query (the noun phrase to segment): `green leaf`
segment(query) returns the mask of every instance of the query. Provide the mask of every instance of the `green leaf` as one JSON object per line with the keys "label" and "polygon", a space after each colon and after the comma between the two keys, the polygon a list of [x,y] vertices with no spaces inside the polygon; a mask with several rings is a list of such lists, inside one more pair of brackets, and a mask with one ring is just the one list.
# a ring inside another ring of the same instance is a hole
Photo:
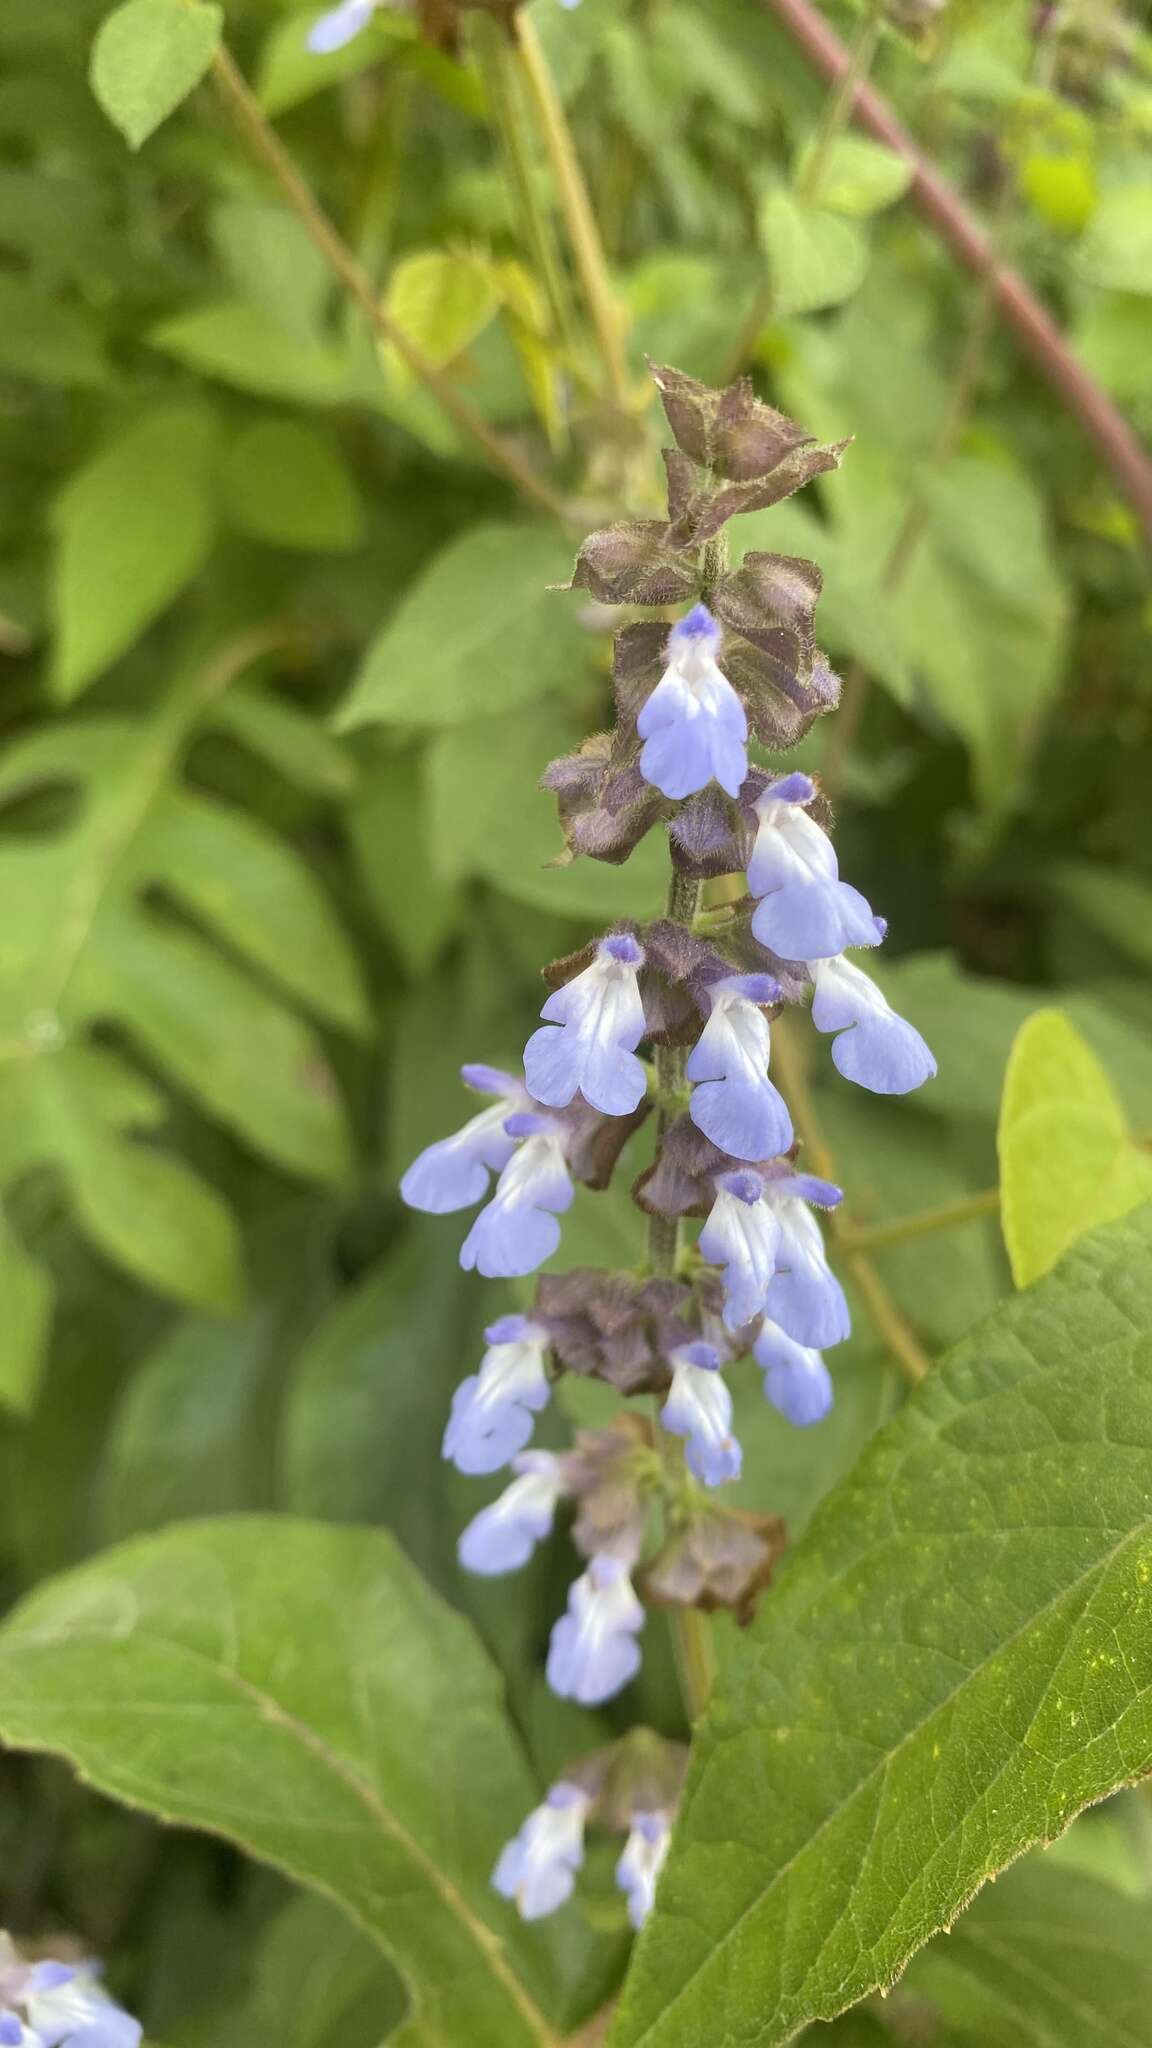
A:
{"label": "green leaf", "polygon": [[357,489],[334,439],[300,422],[263,420],[245,429],[229,447],[223,478],[225,513],[239,530],[274,545],[303,551],[338,552],[355,549],[364,539],[364,513]]}
{"label": "green leaf", "polygon": [[856,225],[779,187],[769,192],[759,208],[760,239],[768,260],[773,313],[779,317],[816,311],[841,304],[859,288],[867,269],[868,253],[866,237]]}
{"label": "green leaf", "polygon": [[1066,863],[1057,868],[1051,879],[1059,896],[1109,941],[1145,969],[1152,965],[1152,884],[1134,874],[1085,863]]}
{"label": "green leaf", "polygon": [[376,1945],[344,1915],[322,1898],[300,1895],[279,1912],[254,1951],[251,1985],[240,1999],[233,1995],[214,2007],[192,2037],[182,2028],[179,2048],[377,2048],[403,2020],[406,2003],[403,1984]]}
{"label": "green leaf", "polygon": [[103,22],[92,49],[91,82],[97,100],[133,149],[137,149],[187,97],[205,75],[220,43],[223,27],[223,9],[204,0],[127,0]]}
{"label": "green leaf", "polygon": [[152,329],[146,337],[152,347],[227,385],[258,396],[324,407],[349,401],[358,387],[347,351],[324,338],[308,340],[285,330],[261,305],[223,299],[179,315]]}
{"label": "green leaf", "polygon": [[0,1209],[0,1299],[5,1303],[3,1335],[0,1345],[0,1405],[17,1414],[26,1414],[34,1405],[40,1383],[51,1318],[53,1287],[47,1268],[28,1251]]}
{"label": "green leaf", "polygon": [[622,868],[583,858],[569,865],[551,866],[564,852],[552,794],[534,787],[551,759],[578,746],[582,731],[577,713],[557,699],[544,699],[506,717],[464,724],[434,740],[428,755],[429,827],[440,870],[447,877],[481,876],[518,901],[583,920],[652,915],[663,900],[667,885],[667,847],[659,830],[649,834]]}
{"label": "green leaf", "polygon": [[420,974],[432,965],[458,920],[461,904],[458,890],[435,873],[427,804],[418,757],[411,752],[381,754],[364,769],[346,819],[362,887],[382,927],[413,972]]}
{"label": "green leaf", "polygon": [[[54,829],[27,831],[0,844],[0,883],[9,905],[0,970],[0,1184],[12,1185],[34,1166],[49,1165],[63,1178],[93,1239],[135,1273],[184,1301],[221,1308],[236,1298],[234,1236],[206,1186],[127,1137],[163,1115],[163,1098],[131,1064],[136,1052],[264,1155],[309,1179],[340,1179],[348,1168],[348,1145],[340,1098],[322,1046],[289,1005],[213,944],[218,939],[308,1008],[349,1030],[364,1031],[369,1022],[355,958],[308,868],[264,827],[186,786],[180,771],[205,713],[244,659],[244,644],[189,669],[152,719],[95,718],[43,727],[10,746],[0,771],[0,805],[20,802],[46,787],[70,794],[74,803]],[[97,1048],[91,1041],[112,1031],[117,1049]],[[179,922],[156,899],[179,907]]]}
{"label": "green leaf", "polygon": [[1105,192],[1078,249],[1076,263],[1081,276],[1092,284],[1141,295],[1152,295],[1152,185],[1124,185]]}
{"label": "green leaf", "polygon": [[207,708],[205,724],[224,734],[272,767],[289,782],[316,797],[334,799],[347,796],[356,784],[356,773],[346,751],[315,719],[273,695],[238,686]]}
{"label": "green leaf", "polygon": [[[900,154],[862,136],[847,134],[835,138],[825,157],[818,190],[811,195],[812,203],[836,213],[862,219],[892,205],[908,191],[915,170],[911,162]],[[812,142],[801,152],[794,171],[798,183],[802,186],[810,168],[816,145]]]}
{"label": "green leaf", "polygon": [[74,698],[130,646],[200,570],[212,545],[215,523],[213,468],[217,447],[215,422],[202,406],[172,403],[149,412],[71,478],[53,510],[57,547],[53,578],[57,635],[51,680],[58,696]]}
{"label": "green leaf", "polygon": [[831,2017],[882,1984],[996,1872],[1033,1843],[1057,1835],[1081,1808],[1146,1771],[1152,1751],[1152,1533],[1147,1476],[1152,1444],[1152,1209],[1083,1243],[1052,1276],[990,1317],[926,1380],[820,1509],[723,1676],[696,1738],[685,1800],[653,1917],[641,1938],[611,2039],[612,2048],[662,2048],[723,2039],[776,2048],[812,2019]]}
{"label": "green leaf", "polygon": [[[492,321],[502,299],[489,260],[469,252],[432,249],[408,253],[391,270],[384,305],[391,320],[435,367],[444,367],[465,350]],[[382,352],[391,376],[401,383],[410,381],[412,375],[394,349],[386,346]]]}
{"label": "green leaf", "polygon": [[1119,1897],[1114,1888],[1032,1857],[979,1896],[945,1940],[936,1941],[912,1965],[902,1989],[929,2002],[966,2048],[1086,2048],[1152,2048],[1152,1950],[1148,1938],[1148,1905]]}
{"label": "green leaf", "polygon": [[556,2039],[540,2003],[551,1994],[553,1933],[524,1930],[488,1885],[493,1859],[538,1796],[503,1717],[496,1677],[467,1625],[436,1598],[386,1534],[255,1517],[186,1524],[132,1543],[43,1588],[11,1616],[0,1635],[0,1729],[9,1745],[64,1755],[97,1789],[170,1822],[209,1829],[340,1904],[399,1966],[411,2001],[396,2048],[459,2040],[474,2048],[553,2048]]}
{"label": "green leaf", "polygon": [[370,646],[338,719],[341,730],[378,721],[434,728],[501,713],[578,678],[587,658],[588,640],[579,627],[569,599],[548,588],[571,573],[571,549],[560,534],[545,527],[481,525],[452,541],[410,588]]}
{"label": "green leaf", "polygon": [[112,372],[105,350],[100,324],[84,309],[43,293],[20,277],[0,274],[0,369],[37,382],[69,388],[100,390],[112,383]]}
{"label": "green leaf", "polygon": [[1017,1286],[1026,1287],[1050,1269],[1067,1249],[1088,1230],[1121,1217],[1152,1196],[1152,1157],[1133,1144],[1122,1108],[1100,1064],[1069,1020],[1058,1010],[1040,1010],[1021,1027],[1009,1057],[998,1135],[1001,1175],[1001,1214],[1004,1236]]}
{"label": "green leaf", "polygon": [[232,1214],[205,1182],[178,1159],[139,1145],[114,1143],[79,1122],[67,1135],[60,1158],[80,1222],[97,1245],[138,1279],[175,1299],[229,1313],[240,1307],[244,1294],[240,1237]]}

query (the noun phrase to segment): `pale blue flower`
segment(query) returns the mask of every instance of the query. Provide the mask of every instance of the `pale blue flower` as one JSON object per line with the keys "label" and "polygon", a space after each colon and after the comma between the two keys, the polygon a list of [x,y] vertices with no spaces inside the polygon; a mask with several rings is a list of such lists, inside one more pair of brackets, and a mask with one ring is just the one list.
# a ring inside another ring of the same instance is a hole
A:
{"label": "pale blue flower", "polygon": [[754,1358],[764,1373],[764,1392],[770,1404],[796,1426],[806,1427],[821,1421],[832,1408],[834,1395],[830,1374],[820,1351],[797,1343],[777,1324],[765,1317],[753,1348]]}
{"label": "pale blue flower", "polygon": [[626,1564],[616,1558],[600,1554],[592,1558],[585,1573],[570,1586],[567,1613],[559,1619],[552,1630],[547,1665],[547,1682],[560,1698],[570,1698],[585,1706],[596,1706],[617,1694],[638,1672],[642,1656],[635,1638],[644,1625],[645,1612],[632,1587]]}
{"label": "pale blue flower", "polygon": [[508,1315],[489,1326],[485,1333],[488,1344],[479,1372],[466,1378],[456,1390],[441,1454],[465,1474],[480,1475],[499,1470],[527,1445],[533,1432],[533,1415],[545,1408],[550,1398],[550,1386],[544,1364],[550,1340],[547,1331],[523,1315]]}
{"label": "pale blue flower", "polygon": [[501,1174],[493,1197],[476,1218],[460,1251],[460,1265],[466,1270],[476,1269],[487,1278],[521,1277],[534,1271],[558,1249],[561,1233],[557,1217],[569,1209],[575,1193],[567,1163],[565,1130],[554,1120],[534,1112],[518,1112],[506,1120],[505,1133],[518,1142]]}
{"label": "pale blue flower", "polygon": [[713,779],[734,799],[747,776],[747,717],[736,693],[717,663],[722,632],[706,606],[698,604],[673,627],[668,643],[666,671],[638,714],[637,731],[644,743],[639,766],[644,779],[669,799],[683,799],[706,787]]}
{"label": "pale blue flower", "polygon": [[340,4],[321,15],[314,24],[307,37],[307,48],[314,54],[330,54],[343,48],[362,32],[370,20],[381,0],[342,0]]}
{"label": "pale blue flower", "polygon": [[517,1141],[504,1128],[509,1115],[526,1107],[528,1098],[522,1081],[499,1070],[478,1064],[464,1066],[460,1073],[465,1085],[477,1092],[498,1097],[497,1104],[474,1117],[456,1133],[427,1147],[407,1170],[399,1186],[402,1198],[408,1206],[430,1214],[445,1214],[473,1205],[487,1193],[492,1172],[500,1173],[514,1153]]}
{"label": "pale blue flower", "polygon": [[671,1836],[669,1816],[661,1811],[648,1812],[636,1811],[631,1816],[631,1830],[615,1871],[615,1883],[627,1896],[630,1921],[637,1932],[643,1926],[653,1906],[657,1881],[667,1857]]}
{"label": "pale blue flower", "polygon": [[546,1022],[528,1041],[524,1057],[527,1086],[534,1099],[556,1109],[567,1106],[579,1091],[590,1105],[608,1115],[630,1115],[644,1096],[647,1084],[646,1069],[634,1053],[646,1030],[637,976],[646,956],[638,941],[627,933],[610,935],[599,943],[593,962],[549,997],[541,1013]]}
{"label": "pale blue flower", "polygon": [[523,1920],[535,1921],[557,1910],[571,1895],[584,1855],[584,1830],[590,1803],[588,1795],[578,1786],[563,1780],[552,1786],[543,1804],[531,1813],[516,1836],[504,1847],[490,1882],[503,1897],[514,1901]]}
{"label": "pale blue flower", "polygon": [[139,2048],[142,2037],[141,2024],[113,2002],[100,1984],[97,1968],[90,1962],[74,1965],[52,1960],[28,1964],[6,1934],[0,1936],[0,2041],[7,2048],[91,2048]]}
{"label": "pale blue flower", "polygon": [[710,1488],[740,1477],[742,1461],[741,1447],[732,1434],[732,1398],[722,1375],[720,1353],[713,1345],[699,1340],[672,1351],[668,1362],[673,1368],[671,1387],[661,1412],[661,1422],[668,1431],[686,1440],[686,1461],[691,1473]]}
{"label": "pale blue flower", "polygon": [[894,1011],[874,982],[850,961],[840,956],[828,959],[812,959],[808,962],[815,986],[812,1014],[816,1028],[823,1033],[837,1033],[832,1046],[832,1061],[843,1076],[877,1094],[903,1095],[917,1088],[937,1073],[936,1061],[918,1031]]}
{"label": "pale blue flower", "polygon": [[812,1176],[799,1174],[776,1181],[769,1190],[779,1227],[776,1257],[777,1268],[762,1306],[769,1317],[800,1345],[818,1350],[839,1343],[850,1334],[850,1315],[841,1285],[828,1266],[823,1236],[806,1203],[832,1208],[842,1200],[841,1190]]}
{"label": "pale blue flower", "polygon": [[768,975],[739,975],[723,978],[708,990],[711,1014],[687,1062],[686,1074],[695,1085],[690,1104],[691,1121],[722,1151],[735,1158],[758,1161],[786,1152],[793,1143],[793,1129],[787,1106],[768,1076],[771,1029],[759,1006],[775,1000],[780,988]]}
{"label": "pale blue flower", "polygon": [[456,1552],[463,1567],[478,1575],[493,1576],[517,1570],[527,1563],[536,1545],[551,1533],[557,1505],[564,1491],[563,1465],[557,1456],[547,1451],[528,1451],[511,1460],[517,1476],[496,1501],[480,1510],[461,1534]]}
{"label": "pale blue flower", "polygon": [[847,946],[874,946],[880,942],[886,929],[860,893],[839,879],[837,858],[832,842],[803,807],[815,797],[815,784],[804,774],[794,773],[769,786],[757,800],[758,832],[748,870],[749,891],[760,899],[751,926],[758,941],[783,960],[807,962],[839,953]]}
{"label": "pale blue flower", "polygon": [[765,1199],[765,1181],[760,1174],[750,1169],[716,1176],[716,1199],[698,1240],[702,1257],[724,1269],[725,1295],[724,1321],[731,1330],[739,1329],[763,1311],[775,1269],[780,1227],[773,1205]]}

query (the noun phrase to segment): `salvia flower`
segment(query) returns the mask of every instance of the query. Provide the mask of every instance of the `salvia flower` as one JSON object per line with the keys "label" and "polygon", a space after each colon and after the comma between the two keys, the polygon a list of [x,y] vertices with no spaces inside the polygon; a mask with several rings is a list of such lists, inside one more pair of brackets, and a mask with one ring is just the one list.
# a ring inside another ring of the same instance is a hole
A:
{"label": "salvia flower", "polygon": [[841,1285],[829,1267],[822,1233],[807,1204],[833,1209],[843,1198],[839,1189],[810,1175],[794,1174],[770,1183],[767,1192],[778,1222],[776,1272],[770,1284],[763,1307],[770,1318],[799,1344],[819,1350],[840,1342],[850,1334],[850,1315]]}
{"label": "salvia flower", "polygon": [[503,1897],[514,1901],[523,1920],[532,1922],[553,1912],[570,1898],[584,1855],[584,1831],[591,1799],[578,1785],[562,1780],[551,1787],[543,1804],[531,1813],[516,1836],[503,1849],[492,1876],[492,1885]]}
{"label": "salvia flower", "polygon": [[864,896],[839,879],[838,862],[831,840],[804,808],[815,797],[815,786],[808,776],[796,772],[768,786],[755,803],[759,826],[748,870],[749,891],[759,900],[752,922],[753,933],[760,943],[786,961],[812,961],[840,953],[846,946],[873,946],[884,937],[884,924],[874,916]]}
{"label": "salvia flower", "polygon": [[615,1877],[618,1888],[626,1894],[630,1921],[637,1931],[643,1926],[653,1906],[657,1881],[667,1856],[671,1835],[669,1816],[662,1812],[633,1812],[631,1826],[624,1850],[617,1863]]}
{"label": "salvia flower", "polygon": [[524,1108],[528,1099],[522,1080],[486,1065],[475,1064],[462,1067],[460,1076],[471,1090],[499,1098],[494,1106],[477,1114],[456,1133],[427,1147],[406,1171],[399,1187],[406,1205],[430,1214],[447,1214],[472,1205],[487,1193],[492,1172],[499,1174],[511,1158],[518,1142],[504,1128],[509,1115]]}
{"label": "salvia flower", "polygon": [[834,1063],[841,1075],[875,1093],[899,1095],[913,1091],[937,1073],[936,1062],[919,1032],[895,1012],[872,979],[842,956],[809,960],[815,990],[811,1014],[818,1031],[836,1034],[831,1050]]}
{"label": "salvia flower", "polygon": [[341,49],[357,37],[367,26],[381,0],[342,0],[340,4],[324,13],[316,20],[307,37],[307,48],[314,54],[330,54]]}
{"label": "salvia flower", "polygon": [[715,781],[734,799],[747,776],[747,718],[739,698],[717,662],[722,632],[706,606],[698,604],[672,628],[667,647],[667,668],[643,706],[636,721],[636,731],[644,743],[639,766],[644,779],[671,800],[686,798]]}
{"label": "salvia flower", "polygon": [[143,2033],[139,2023],[111,2000],[102,1987],[92,1963],[72,1965],[50,1959],[28,1964],[5,1933],[0,1938],[0,2042],[11,2048],[71,2048],[138,2048]]}
{"label": "salvia flower", "polygon": [[630,933],[617,933],[600,940],[593,963],[549,996],[540,1015],[547,1021],[529,1040],[524,1055],[527,1085],[535,1100],[557,1109],[568,1105],[579,1091],[590,1105],[608,1115],[626,1115],[634,1111],[647,1090],[646,1070],[634,1052],[645,1033],[645,1018],[637,977],[645,958],[643,948]]}
{"label": "salvia flower", "polygon": [[551,1533],[557,1505],[565,1490],[562,1462],[548,1451],[528,1451],[511,1460],[517,1476],[495,1502],[480,1510],[460,1535],[457,1554],[461,1564],[476,1575],[493,1576],[517,1570],[527,1563],[536,1545]]}
{"label": "salvia flower", "polygon": [[544,1263],[559,1247],[561,1232],[557,1217],[570,1208],[575,1192],[567,1162],[565,1129],[554,1119],[533,1111],[519,1111],[506,1120],[505,1133],[518,1143],[500,1175],[494,1195],[475,1220],[460,1250],[460,1265],[466,1270],[478,1270],[484,1277],[523,1277]]}
{"label": "salvia flower", "polygon": [[636,1675],[642,1658],[636,1636],[645,1623],[645,1610],[635,1594],[625,1562],[615,1557],[596,1555],[570,1589],[566,1614],[557,1621],[552,1631],[547,1662],[547,1682],[559,1697],[572,1699],[584,1706],[595,1706],[614,1696]]}
{"label": "salvia flower", "polygon": [[489,1326],[485,1333],[488,1344],[479,1372],[466,1378],[456,1390],[443,1442],[443,1456],[465,1474],[480,1475],[497,1471],[524,1449],[532,1436],[534,1414],[545,1408],[551,1395],[545,1364],[549,1333],[523,1315],[508,1315]]}
{"label": "salvia flower", "polygon": [[732,1398],[721,1373],[721,1356],[715,1346],[700,1340],[677,1349],[669,1359],[673,1372],[671,1390],[660,1414],[664,1428],[686,1440],[686,1461],[691,1473],[710,1488],[740,1477],[742,1461],[741,1447],[731,1432]]}
{"label": "salvia flower", "polygon": [[700,1252],[710,1263],[723,1267],[725,1288],[724,1321],[730,1329],[737,1330],[763,1312],[776,1267],[780,1228],[774,1206],[765,1197],[766,1184],[762,1175],[750,1169],[715,1176],[716,1199],[698,1240]]}
{"label": "salvia flower", "polygon": [[830,1374],[820,1351],[798,1343],[777,1324],[765,1317],[754,1344],[753,1356],[764,1374],[764,1392],[771,1405],[796,1427],[808,1427],[822,1420],[831,1409],[834,1397]]}
{"label": "salvia flower", "polygon": [[687,1062],[687,1078],[695,1084],[690,1104],[691,1121],[722,1151],[736,1158],[757,1161],[785,1153],[793,1143],[793,1126],[784,1100],[769,1078],[770,1027],[761,1007],[779,997],[778,985],[769,975],[735,975],[718,980],[709,990],[710,1016]]}

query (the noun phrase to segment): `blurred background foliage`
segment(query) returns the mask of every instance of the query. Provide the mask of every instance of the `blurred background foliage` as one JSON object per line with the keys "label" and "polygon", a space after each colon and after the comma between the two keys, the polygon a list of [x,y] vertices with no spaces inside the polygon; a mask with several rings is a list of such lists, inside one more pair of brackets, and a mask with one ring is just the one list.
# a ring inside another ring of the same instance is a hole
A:
{"label": "blurred background foliage", "polygon": [[[394,1182],[415,1149],[457,1122],[460,1060],[514,1061],[538,1004],[538,967],[617,913],[651,914],[662,890],[657,846],[625,868],[546,868],[560,842],[540,769],[607,714],[608,638],[595,607],[548,593],[570,565],[572,532],[517,494],[351,302],[209,82],[134,155],[94,101],[86,72],[106,0],[5,0],[0,15],[0,868],[0,1269],[0,1566],[9,1597],[114,1539],[193,1514],[258,1507],[385,1524],[488,1641],[541,1772],[604,1732],[545,1693],[539,1657],[565,1570],[546,1556],[510,1587],[463,1579],[454,1536],[476,1497],[437,1457],[451,1387],[472,1364],[494,1297],[457,1272],[452,1237],[401,1213]],[[627,328],[624,390],[606,394],[523,77],[494,21],[474,18],[457,62],[390,11],[335,57],[305,53],[313,10],[289,0],[227,0],[226,36],[265,113],[372,281],[391,319],[518,454],[594,517],[655,505],[659,428],[641,376],[644,353],[712,381],[753,365],[761,390],[819,436],[855,435],[844,469],[782,508],[737,523],[738,543],[813,555],[824,568],[823,637],[863,711],[850,747],[818,729],[803,756],[837,780],[842,863],[892,923],[885,986],[937,1051],[941,1077],[922,1097],[876,1106],[821,1070],[818,1103],[858,1227],[988,1190],[1008,1047],[1033,1009],[1057,1002],[1098,1057],[1133,1132],[1152,1133],[1152,688],[1146,538],[1078,425],[910,202],[901,160],[853,131],[813,156],[826,90],[760,0],[533,0],[528,10],[575,136]],[[876,82],[1050,308],[1082,361],[1143,432],[1152,432],[1152,42],[1134,6],[957,0],[918,37],[883,31]],[[396,1997],[384,1965],[332,1914],[208,1842],[164,1833],[89,1796],[53,1765],[4,1759],[0,1815],[7,1924],[69,1927],[103,1954],[158,2041],[371,2048]],[[792,1434],[748,1385],[739,1398],[746,1504],[784,1513],[794,1532],[900,1396],[900,1375],[862,1312],[824,1429]],[[1012,1284],[994,1215],[875,1251],[890,1295],[930,1351],[956,1338]],[[1059,1854],[1136,1896],[1152,1883],[1146,1804],[1129,1794],[1077,1828]],[[638,1258],[641,1222],[623,1190],[576,1202],[563,1263]],[[653,1646],[639,1711],[675,1731],[668,1657]],[[604,1892],[605,1954],[618,1960],[623,1911]],[[829,0],[823,13],[851,40],[861,16]],[[572,1417],[594,1414],[596,1389],[570,1382]]]}

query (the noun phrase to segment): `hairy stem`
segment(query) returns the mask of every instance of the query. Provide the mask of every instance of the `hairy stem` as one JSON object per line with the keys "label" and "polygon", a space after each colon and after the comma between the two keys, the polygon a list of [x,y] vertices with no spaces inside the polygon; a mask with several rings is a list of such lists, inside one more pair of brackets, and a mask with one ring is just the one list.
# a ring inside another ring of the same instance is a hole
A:
{"label": "hairy stem", "polygon": [[445,374],[429,361],[385,311],[373,281],[323,210],[294,161],[267,120],[226,47],[220,47],[212,63],[216,83],[222,97],[245,140],[272,175],[291,208],[330,267],[372,325],[463,432],[483,449],[493,467],[508,478],[525,496],[557,518],[567,521],[570,509],[544,478],[488,424]]}
{"label": "hairy stem", "polygon": [[597,222],[567,120],[534,24],[525,11],[518,18],[518,46],[523,73],[536,114],[590,316],[602,356],[608,390],[615,404],[624,412],[629,406],[629,387],[620,308],[612,286]]}
{"label": "hairy stem", "polygon": [[[685,1711],[692,1725],[701,1717],[707,1707],[714,1676],[714,1660],[707,1618],[697,1609],[677,1608],[670,1610],[674,1650]],[[684,1047],[661,1045],[654,1052],[661,1103],[657,1133],[657,1145],[662,1143],[673,1114],[667,1106],[675,1093],[684,1086],[687,1053]],[[680,1225],[676,1217],[652,1216],[648,1223],[648,1264],[653,1274],[670,1277],[676,1272],[680,1241]],[[699,885],[673,871],[665,912],[669,919],[691,930],[699,895]],[[666,1462],[680,1461],[682,1453],[678,1442],[661,1429],[657,1418],[657,1436]]]}
{"label": "hairy stem", "polygon": [[[846,1269],[856,1286],[879,1336],[904,1373],[914,1384],[926,1375],[931,1359],[864,1252],[853,1246],[851,1232],[835,1211],[830,1220],[831,1235]],[[807,1154],[803,1163],[819,1177],[836,1181],[836,1163],[821,1126],[808,1082],[804,1058],[791,1019],[783,1015],[773,1025],[773,1058],[779,1084],[790,1108],[795,1128]]]}

